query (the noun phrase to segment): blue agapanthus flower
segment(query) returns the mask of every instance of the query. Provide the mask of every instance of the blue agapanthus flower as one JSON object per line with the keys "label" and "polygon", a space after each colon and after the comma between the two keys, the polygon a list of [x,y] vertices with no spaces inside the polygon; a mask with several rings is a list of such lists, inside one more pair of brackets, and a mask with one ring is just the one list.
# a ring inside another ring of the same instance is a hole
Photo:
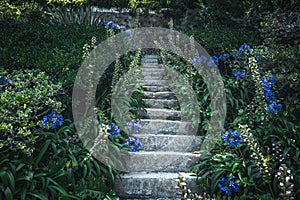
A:
{"label": "blue agapanthus flower", "polygon": [[228,54],[224,53],[220,55],[219,58],[221,60],[226,60],[230,58],[230,56]]}
{"label": "blue agapanthus flower", "polygon": [[52,129],[54,129],[58,126],[62,126],[62,125],[64,121],[62,116],[61,115],[57,115],[57,114],[53,112],[43,117],[43,125],[44,127],[51,126]]}
{"label": "blue agapanthus flower", "polygon": [[240,54],[244,52],[250,52],[250,46],[247,44],[245,43],[241,45],[238,51],[239,55]]}
{"label": "blue agapanthus flower", "polygon": [[117,138],[120,134],[120,130],[118,126],[113,123],[110,123],[108,126],[108,127],[107,131],[109,135],[108,137]]}
{"label": "blue agapanthus flower", "polygon": [[206,64],[208,59],[207,58],[206,56],[195,56],[197,57],[193,58],[192,63],[194,65],[202,65]]}
{"label": "blue agapanthus flower", "polygon": [[246,71],[244,70],[238,70],[234,72],[234,76],[238,79],[241,78],[245,78],[246,76]]}
{"label": "blue agapanthus flower", "polygon": [[58,25],[59,24],[59,20],[57,19],[53,19],[52,22],[53,25]]}
{"label": "blue agapanthus flower", "polygon": [[10,83],[12,82],[5,77],[0,77],[0,91],[5,91],[5,89],[8,85],[12,84]]}
{"label": "blue agapanthus flower", "polygon": [[266,106],[266,110],[270,111],[272,113],[276,114],[282,109],[282,105],[281,104],[274,101],[272,101]]}
{"label": "blue agapanthus flower", "polygon": [[231,176],[231,177],[229,181],[225,178],[220,179],[218,185],[218,186],[221,191],[226,193],[226,195],[231,196],[232,196],[233,191],[234,193],[238,193],[239,189],[239,183],[234,181],[235,177],[236,176]]}
{"label": "blue agapanthus flower", "polygon": [[126,130],[130,131],[130,133],[137,133],[139,132],[141,128],[141,124],[137,121],[135,120],[131,120],[133,121],[128,122],[126,126]]}
{"label": "blue agapanthus flower", "polygon": [[104,20],[103,25],[108,27],[110,29],[117,29],[126,30],[126,26],[121,26],[117,24],[113,23],[115,22],[109,21],[105,21]]}
{"label": "blue agapanthus flower", "polygon": [[213,67],[214,65],[219,66],[219,64],[218,57],[216,56],[211,56],[210,59],[207,64],[209,67]]}
{"label": "blue agapanthus flower", "polygon": [[131,137],[127,138],[127,139],[124,145],[127,147],[129,147],[131,152],[135,152],[139,150],[140,149],[142,145],[139,139],[134,137]]}
{"label": "blue agapanthus flower", "polygon": [[222,138],[224,142],[224,143],[229,144],[230,147],[232,148],[240,146],[240,145],[242,141],[242,135],[237,132],[236,130],[231,130],[230,128],[230,130],[225,132],[222,137]]}

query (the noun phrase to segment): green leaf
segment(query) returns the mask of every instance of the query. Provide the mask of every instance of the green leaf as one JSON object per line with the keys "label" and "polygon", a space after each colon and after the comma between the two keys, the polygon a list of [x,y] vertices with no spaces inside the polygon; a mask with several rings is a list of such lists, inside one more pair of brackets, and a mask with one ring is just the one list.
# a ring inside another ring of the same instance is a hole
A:
{"label": "green leaf", "polygon": [[48,198],[43,194],[41,194],[37,192],[33,191],[29,191],[27,194],[39,199],[44,200],[48,200]]}
{"label": "green leaf", "polygon": [[43,146],[40,152],[36,158],[34,162],[34,167],[38,167],[37,166],[44,155],[48,148],[50,143],[51,143],[51,140],[46,140],[42,146]]}
{"label": "green leaf", "polygon": [[13,200],[13,196],[12,192],[8,186],[4,192],[5,198],[5,200]]}

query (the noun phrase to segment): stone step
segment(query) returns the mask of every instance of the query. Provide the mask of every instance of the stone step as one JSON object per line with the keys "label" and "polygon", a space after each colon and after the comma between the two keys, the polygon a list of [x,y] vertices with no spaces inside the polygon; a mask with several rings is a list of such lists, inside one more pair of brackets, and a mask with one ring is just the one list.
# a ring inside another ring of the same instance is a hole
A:
{"label": "stone step", "polygon": [[168,85],[168,81],[166,80],[154,80],[144,79],[143,81],[142,79],[142,83],[143,85],[156,86],[166,86]]}
{"label": "stone step", "polygon": [[158,59],[156,58],[142,58],[141,61],[141,63],[158,63]]}
{"label": "stone step", "polygon": [[150,75],[146,75],[148,74],[144,75],[143,76],[143,80],[162,80],[166,81],[167,79],[168,78],[163,75],[165,74]]}
{"label": "stone step", "polygon": [[145,98],[154,99],[176,99],[176,97],[174,93],[172,92],[147,92],[145,90],[144,95]]}
{"label": "stone step", "polygon": [[[171,199],[173,200],[182,199],[178,196],[176,187],[177,185],[178,173],[144,173],[140,173],[128,173],[123,175],[122,174],[120,178],[116,178],[115,190],[118,197],[122,199],[152,199],[158,200],[156,199],[165,200]],[[195,192],[199,193],[199,187],[196,183],[196,176],[192,174],[188,173],[181,173],[185,179],[186,184],[187,182],[187,187],[191,189],[191,192],[195,193]]]}
{"label": "stone step", "polygon": [[145,111],[140,111],[138,114],[139,118],[150,119],[156,119],[173,120],[180,120],[181,118],[181,112],[176,110],[166,109],[150,108],[146,108]]}
{"label": "stone step", "polygon": [[157,68],[164,69],[162,64],[154,63],[142,63],[140,67],[143,68]]}
{"label": "stone step", "polygon": [[201,155],[199,154],[187,152],[160,151],[139,151],[137,152],[130,152],[130,157],[127,161],[128,170],[131,172],[178,172],[180,171],[185,172],[189,172],[193,168],[194,164],[198,162]]}
{"label": "stone step", "polygon": [[143,68],[144,70],[141,69],[143,77],[144,76],[161,76],[165,75],[165,71],[159,68],[156,68],[156,71],[155,68]]}
{"label": "stone step", "polygon": [[151,55],[149,54],[145,55],[144,54],[143,58],[149,58],[152,59],[150,58],[154,59],[158,59],[158,55],[152,54]]}
{"label": "stone step", "polygon": [[176,100],[160,99],[143,99],[143,100],[145,103],[146,107],[153,108],[179,108],[179,102]]}
{"label": "stone step", "polygon": [[178,135],[194,135],[198,134],[196,129],[192,127],[192,122],[175,121],[171,120],[167,120],[149,119],[141,119],[141,129],[139,133],[137,134],[159,134]]}
{"label": "stone step", "polygon": [[171,91],[169,87],[167,86],[148,86],[144,85],[143,88],[146,90],[144,91],[155,92],[166,92]]}
{"label": "stone step", "polygon": [[146,151],[164,151],[185,152],[191,152],[198,151],[200,147],[201,146],[199,146],[202,140],[202,137],[198,136],[186,135],[170,135],[156,134],[158,135],[152,134],[142,134],[136,135],[135,134],[133,136],[137,137],[140,141],[142,144],[141,150]]}
{"label": "stone step", "polygon": [[148,73],[148,75],[152,73],[162,73],[166,71],[162,68],[158,68],[154,67],[152,68],[141,68],[142,73],[143,75],[147,75]]}

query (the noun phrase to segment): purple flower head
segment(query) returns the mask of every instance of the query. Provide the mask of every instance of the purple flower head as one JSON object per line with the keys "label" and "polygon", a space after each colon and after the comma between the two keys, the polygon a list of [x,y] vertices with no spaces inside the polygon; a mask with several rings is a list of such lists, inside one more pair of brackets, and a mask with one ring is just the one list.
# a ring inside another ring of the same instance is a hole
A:
{"label": "purple flower head", "polygon": [[221,191],[226,193],[226,195],[231,196],[232,194],[232,192],[237,193],[238,193],[239,189],[239,183],[234,181],[235,177],[236,176],[232,176],[229,181],[225,178],[221,178],[223,179],[219,180],[218,186]]}
{"label": "purple flower head", "polygon": [[263,93],[264,91],[263,95],[266,100],[266,101],[270,103],[275,97],[275,95],[273,91],[271,89],[273,84],[274,85],[276,82],[276,80],[272,74],[271,74],[267,77],[263,76],[261,81],[263,88]]}
{"label": "purple flower head", "polygon": [[109,135],[108,137],[117,138],[120,134],[120,130],[118,126],[113,123],[111,123],[108,125],[108,129],[107,131]]}
{"label": "purple flower head", "polygon": [[54,129],[58,126],[62,126],[64,121],[62,116],[61,115],[57,115],[57,114],[53,112],[54,113],[51,113],[43,117],[43,121],[42,123],[44,127],[51,126],[52,129]]}
{"label": "purple flower head", "polygon": [[250,46],[247,44],[245,43],[241,45],[238,51],[240,53],[246,52],[250,52]]}
{"label": "purple flower head", "polygon": [[266,107],[266,110],[270,111],[272,113],[276,114],[282,109],[282,105],[281,104],[274,101],[271,101],[270,104],[269,103]]}
{"label": "purple flower head", "polygon": [[240,134],[235,130],[234,131],[232,130],[228,130],[230,131],[226,131],[223,135],[222,138],[225,144],[229,144],[230,148],[234,148],[240,146],[240,145],[242,141],[242,135]]}
{"label": "purple flower head", "polygon": [[230,58],[230,56],[228,54],[224,53],[220,55],[219,58],[221,60],[226,60]]}
{"label": "purple flower head", "polygon": [[141,143],[138,138],[133,137],[129,137],[129,139],[128,137],[124,145],[127,147],[129,147],[131,152],[135,152],[139,150],[141,147],[142,146]]}
{"label": "purple flower head", "polygon": [[202,65],[206,64],[207,60],[207,57],[205,56],[195,56],[197,57],[193,58],[192,63],[194,66],[197,65]]}
{"label": "purple flower head", "polygon": [[105,21],[104,20],[103,25],[109,28],[110,29],[117,29],[126,30],[126,26],[118,26],[120,25],[113,23],[115,22],[109,21]]}
{"label": "purple flower head", "polygon": [[234,76],[238,79],[241,78],[245,78],[246,76],[246,71],[244,70],[238,70],[234,72]]}
{"label": "purple flower head", "polygon": [[216,66],[220,66],[219,65],[218,57],[214,56],[211,56],[210,59],[207,64],[209,67],[212,67],[216,65]]}
{"label": "purple flower head", "polygon": [[135,120],[131,120],[133,121],[128,122],[126,126],[126,130],[130,131],[130,133],[137,133],[139,132],[141,128],[141,124],[137,121]]}
{"label": "purple flower head", "polygon": [[5,88],[9,85],[11,84],[11,80],[9,80],[5,77],[0,77],[0,91],[5,91]]}

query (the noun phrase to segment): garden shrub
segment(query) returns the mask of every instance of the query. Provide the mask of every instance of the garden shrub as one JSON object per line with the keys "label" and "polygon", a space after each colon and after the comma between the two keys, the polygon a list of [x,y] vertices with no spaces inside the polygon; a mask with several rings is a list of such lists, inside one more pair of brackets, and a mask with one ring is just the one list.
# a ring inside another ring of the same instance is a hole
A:
{"label": "garden shrub", "polygon": [[30,145],[35,149],[30,157],[25,157],[14,152],[10,151],[1,151],[0,166],[0,198],[9,200],[16,199],[24,200],[27,199],[74,199],[78,200],[87,199],[103,199],[106,195],[113,196],[113,194],[108,194],[113,186],[113,179],[115,172],[92,157],[89,151],[83,147],[81,142],[74,128],[74,124],[70,124],[66,119],[65,125],[54,132],[40,131],[36,143]]}
{"label": "garden shrub", "polygon": [[[299,184],[298,178],[300,174],[299,167],[299,135],[300,129],[299,122],[296,117],[299,111],[299,103],[296,96],[299,89],[292,81],[290,77],[298,76],[299,72],[293,63],[298,63],[297,59],[288,59],[287,57],[293,58],[297,52],[293,49],[282,49],[281,53],[287,50],[291,55],[277,55],[276,61],[272,55],[279,51],[263,46],[251,47],[244,43],[239,49],[224,53],[219,56],[212,56],[219,68],[224,79],[226,94],[228,102],[228,111],[225,125],[226,131],[220,134],[219,140],[212,152],[201,159],[194,169],[198,174],[198,178],[202,194],[216,195],[217,199],[223,196],[230,196],[235,199],[246,199],[250,198],[261,199],[278,199],[277,197],[284,199],[298,198]],[[280,72],[284,72],[290,68],[286,66],[279,70],[273,66],[281,62],[287,65],[291,61],[292,68],[289,72],[293,74],[286,74],[287,80],[283,78]],[[182,196],[186,195],[187,199],[202,199],[201,195],[197,196],[190,194],[179,181]],[[282,94],[292,96],[283,98]],[[283,62],[286,58],[289,62]]]}
{"label": "garden shrub", "polygon": [[43,116],[52,112],[60,113],[63,110],[62,103],[56,99],[57,94],[61,91],[62,87],[60,83],[55,83],[43,72],[33,70],[15,71],[10,72],[4,71],[0,71],[1,83],[0,99],[1,121],[0,125],[1,139],[1,149],[8,149],[25,153],[30,155],[32,152],[32,148],[31,144],[35,142],[36,138],[38,138],[38,132],[43,126],[41,121]]}

